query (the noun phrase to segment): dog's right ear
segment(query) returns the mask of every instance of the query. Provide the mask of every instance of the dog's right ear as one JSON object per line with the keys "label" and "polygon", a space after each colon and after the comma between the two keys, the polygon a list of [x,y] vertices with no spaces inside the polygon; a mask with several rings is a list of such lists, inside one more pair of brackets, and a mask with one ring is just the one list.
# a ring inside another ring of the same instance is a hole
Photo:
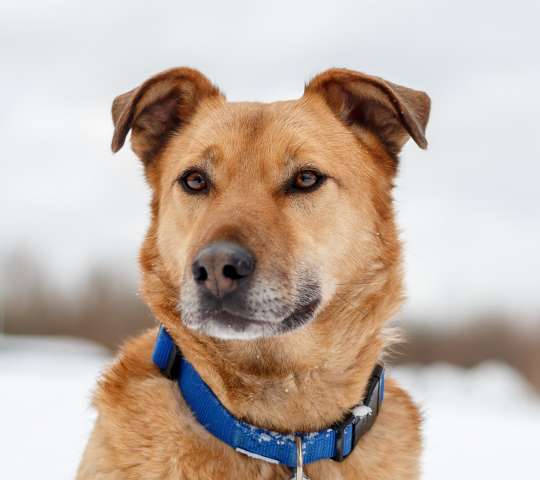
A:
{"label": "dog's right ear", "polygon": [[170,134],[177,130],[191,118],[202,101],[208,98],[224,98],[218,89],[203,74],[196,70],[188,68],[175,68],[155,75],[136,88],[115,98],[112,107],[112,115],[115,129],[112,141],[112,149],[115,153],[121,148],[130,129],[132,130],[131,141],[133,150],[145,164],[149,164],[166,143]]}

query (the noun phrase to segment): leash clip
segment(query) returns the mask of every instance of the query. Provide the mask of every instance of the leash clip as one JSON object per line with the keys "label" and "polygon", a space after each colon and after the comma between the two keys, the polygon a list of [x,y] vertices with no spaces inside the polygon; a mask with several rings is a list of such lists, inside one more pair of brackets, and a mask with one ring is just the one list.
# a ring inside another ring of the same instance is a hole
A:
{"label": "leash clip", "polygon": [[303,453],[302,440],[301,436],[295,436],[296,450],[297,457],[296,466],[293,470],[293,475],[290,480],[311,480],[304,474],[303,467]]}

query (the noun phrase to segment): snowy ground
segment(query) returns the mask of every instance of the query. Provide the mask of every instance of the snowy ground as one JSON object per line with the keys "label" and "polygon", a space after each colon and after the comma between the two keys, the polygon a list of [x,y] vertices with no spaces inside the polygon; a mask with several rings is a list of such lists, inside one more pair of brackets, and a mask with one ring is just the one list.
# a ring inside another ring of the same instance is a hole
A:
{"label": "snowy ground", "polygon": [[[485,479],[493,480],[513,478],[540,480],[539,456],[540,450],[540,399],[535,396],[515,372],[500,364],[486,364],[469,371],[443,365],[426,368],[396,368],[390,373],[400,379],[422,405],[426,419],[425,426],[426,446],[424,458],[424,478],[430,480]],[[19,337],[0,337],[0,450],[2,479],[72,479],[95,414],[89,408],[90,393],[99,372],[110,359],[106,351],[90,343],[74,340]]]}

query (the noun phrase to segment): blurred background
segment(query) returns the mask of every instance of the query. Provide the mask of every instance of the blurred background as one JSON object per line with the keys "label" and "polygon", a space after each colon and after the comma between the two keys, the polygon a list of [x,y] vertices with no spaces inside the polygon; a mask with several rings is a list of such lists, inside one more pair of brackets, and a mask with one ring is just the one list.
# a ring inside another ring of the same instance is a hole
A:
{"label": "blurred background", "polygon": [[[426,413],[425,478],[456,478],[466,460],[470,476],[505,478],[522,468],[525,478],[540,478],[540,467],[524,462],[531,440],[540,434],[540,192],[540,130],[540,63],[538,59],[540,3],[536,1],[400,1],[192,2],[102,2],[3,0],[0,6],[0,53],[2,58],[0,131],[2,150],[0,188],[0,424],[14,427],[0,432],[0,453],[8,453],[6,467],[28,479],[34,467],[46,478],[71,478],[91,424],[89,392],[99,371],[124,339],[155,322],[137,295],[137,253],[148,223],[150,197],[139,162],[127,147],[114,157],[110,152],[112,99],[159,71],[176,65],[199,68],[233,100],[274,100],[300,97],[305,82],[321,70],[335,66],[359,70],[430,93],[433,107],[428,132],[429,150],[421,151],[409,143],[404,150],[395,194],[398,219],[405,245],[408,299],[396,322],[405,332],[407,340],[394,354],[395,374],[407,385]],[[515,434],[522,441],[509,445],[495,440]],[[30,437],[20,429],[21,422],[40,433]],[[31,454],[42,460],[33,466],[24,460]]]}

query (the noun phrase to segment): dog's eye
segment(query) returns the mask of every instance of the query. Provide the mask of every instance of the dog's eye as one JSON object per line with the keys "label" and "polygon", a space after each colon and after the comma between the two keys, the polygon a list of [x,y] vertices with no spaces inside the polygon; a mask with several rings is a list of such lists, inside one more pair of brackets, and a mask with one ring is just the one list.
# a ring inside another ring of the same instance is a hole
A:
{"label": "dog's eye", "polygon": [[179,181],[182,186],[186,192],[191,193],[202,193],[208,190],[208,181],[205,175],[201,172],[197,170],[188,170],[180,177]]}
{"label": "dog's eye", "polygon": [[297,192],[307,192],[312,191],[320,186],[325,178],[324,176],[317,172],[313,170],[304,170],[297,173],[292,180],[290,187],[290,191]]}

